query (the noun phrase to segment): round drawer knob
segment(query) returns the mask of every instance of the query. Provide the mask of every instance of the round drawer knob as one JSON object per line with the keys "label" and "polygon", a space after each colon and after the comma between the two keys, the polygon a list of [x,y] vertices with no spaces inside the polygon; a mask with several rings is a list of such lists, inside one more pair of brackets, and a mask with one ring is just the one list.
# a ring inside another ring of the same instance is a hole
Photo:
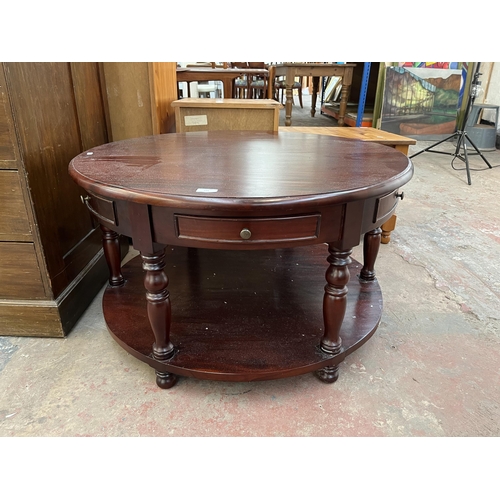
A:
{"label": "round drawer knob", "polygon": [[250,230],[246,228],[243,228],[240,233],[240,237],[245,240],[249,239],[251,236],[252,235]]}
{"label": "round drawer knob", "polygon": [[396,198],[400,198],[402,201],[404,198],[404,192],[400,192],[402,193],[397,193],[396,196]]}

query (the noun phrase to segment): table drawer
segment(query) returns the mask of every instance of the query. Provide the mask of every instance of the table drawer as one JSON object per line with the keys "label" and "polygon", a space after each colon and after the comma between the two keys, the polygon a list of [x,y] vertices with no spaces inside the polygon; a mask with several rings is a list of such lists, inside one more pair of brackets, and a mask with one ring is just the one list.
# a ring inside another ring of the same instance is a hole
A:
{"label": "table drawer", "polygon": [[382,197],[377,199],[375,206],[375,211],[373,221],[375,223],[381,220],[389,214],[395,209],[398,202],[400,196],[398,190],[394,190],[394,191]]}
{"label": "table drawer", "polygon": [[202,241],[244,243],[283,242],[314,240],[319,236],[321,214],[312,214],[311,215],[271,218],[217,218],[176,215],[177,237],[181,239],[204,240]]}
{"label": "table drawer", "polygon": [[40,271],[33,243],[0,242],[0,298],[13,299],[38,299],[45,298],[45,293]]}
{"label": "table drawer", "polygon": [[26,209],[21,188],[18,172],[13,170],[0,170],[0,205],[2,212],[2,217],[0,217],[0,240],[14,240],[14,241],[30,239],[31,232]]}
{"label": "table drawer", "polygon": [[102,222],[103,225],[117,225],[117,221],[115,205],[114,201],[108,200],[100,197],[94,194],[89,194],[81,199],[86,206],[89,211]]}

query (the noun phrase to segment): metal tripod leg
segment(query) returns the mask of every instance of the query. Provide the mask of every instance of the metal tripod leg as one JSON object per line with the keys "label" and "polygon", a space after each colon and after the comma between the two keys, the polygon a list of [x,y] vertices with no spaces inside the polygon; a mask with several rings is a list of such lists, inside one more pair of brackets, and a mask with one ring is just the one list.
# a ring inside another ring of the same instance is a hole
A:
{"label": "metal tripod leg", "polygon": [[[466,170],[468,182],[469,185],[471,185],[471,180],[468,155],[467,150],[467,145],[466,141],[468,141],[483,160],[487,164],[489,168],[492,168],[491,164],[488,161],[483,155],[474,143],[470,138],[465,131],[461,135],[459,140],[457,143],[456,156],[466,163]],[[464,153],[464,157],[462,158],[459,153],[461,144],[463,144]]]}
{"label": "metal tripod leg", "polygon": [[435,143],[428,147],[416,153],[412,154],[409,158],[412,158],[422,153],[426,152],[430,152],[449,155],[451,154],[447,152],[437,151],[429,151],[433,148],[438,145],[456,137],[459,134],[456,132],[450,136],[443,139],[436,143]]}
{"label": "metal tripod leg", "polygon": [[464,160],[466,167],[466,172],[467,176],[468,184],[471,185],[471,180],[469,164],[467,150],[467,146],[465,140],[463,140],[464,156]]}
{"label": "metal tripod leg", "polygon": [[467,134],[465,131],[464,134],[466,138],[486,164],[487,164],[490,169],[493,168],[492,166],[480,151],[474,143]]}

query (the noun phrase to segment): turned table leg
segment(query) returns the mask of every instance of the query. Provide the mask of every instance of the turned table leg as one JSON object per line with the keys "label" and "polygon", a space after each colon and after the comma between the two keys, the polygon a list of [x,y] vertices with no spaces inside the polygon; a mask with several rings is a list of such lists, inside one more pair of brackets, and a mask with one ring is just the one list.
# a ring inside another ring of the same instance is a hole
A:
{"label": "turned table leg", "polygon": [[312,86],[311,107],[311,117],[315,117],[316,110],[317,94],[319,90],[319,81],[320,77],[312,77]]}
{"label": "turned table leg", "polygon": [[344,125],[344,121],[347,109],[347,105],[348,97],[350,87],[351,86],[343,84],[341,88],[341,95],[339,113],[338,126],[342,126]]}
{"label": "turned table leg", "polygon": [[287,78],[286,84],[286,88],[285,93],[286,93],[285,112],[285,126],[290,126],[291,124],[291,119],[293,99],[293,79],[290,83]]}
{"label": "turned table leg", "polygon": [[[340,250],[335,248],[330,244],[328,249],[330,254],[327,260],[330,264],[325,276],[327,283],[325,286],[325,290],[323,302],[323,314],[325,331],[321,343],[320,348],[325,352],[329,354],[337,354],[341,352],[342,346],[342,341],[340,337],[340,331],[346,310],[348,289],[347,284],[349,283],[350,275],[348,266],[351,261],[350,256],[352,250]],[[338,377],[338,365],[324,367],[315,373],[324,382],[331,383],[336,381]]]}
{"label": "turned table leg", "polygon": [[378,228],[368,232],[364,235],[363,250],[363,267],[360,273],[360,279],[367,281],[373,281],[376,277],[374,268],[380,245],[382,229]]}
{"label": "turned table leg", "polygon": [[101,225],[103,250],[109,271],[109,284],[114,287],[123,286],[125,282],[121,272],[121,261],[119,237],[118,233],[102,225]]}
{"label": "turned table leg", "polygon": [[[171,358],[174,353],[174,347],[170,340],[171,307],[169,293],[167,289],[168,283],[168,278],[164,272],[165,262],[165,252],[163,248],[160,252],[152,254],[141,253],[142,261],[142,266],[146,273],[144,280],[144,285],[146,290],[147,310],[149,321],[155,337],[155,342],[153,345],[153,358],[159,361],[165,361]],[[156,371],[156,381],[158,386],[165,389],[172,387],[177,381],[177,376],[168,372],[162,372]]]}

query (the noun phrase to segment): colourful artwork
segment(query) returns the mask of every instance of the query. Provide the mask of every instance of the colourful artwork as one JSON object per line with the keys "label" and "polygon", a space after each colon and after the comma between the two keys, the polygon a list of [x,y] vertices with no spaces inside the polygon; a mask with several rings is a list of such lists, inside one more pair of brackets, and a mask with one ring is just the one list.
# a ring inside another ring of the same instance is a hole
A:
{"label": "colourful artwork", "polygon": [[[448,69],[432,67],[415,67],[394,66],[386,68],[386,74],[381,119],[381,129],[398,134],[408,136],[417,136],[431,140],[444,135],[454,134],[456,128],[457,112],[459,107],[462,73],[461,69]],[[411,64],[451,64],[455,63],[407,63]]]}
{"label": "colourful artwork", "polygon": [[417,68],[425,68],[446,69],[459,69],[462,63],[456,62],[400,62],[399,65],[400,67]]}

